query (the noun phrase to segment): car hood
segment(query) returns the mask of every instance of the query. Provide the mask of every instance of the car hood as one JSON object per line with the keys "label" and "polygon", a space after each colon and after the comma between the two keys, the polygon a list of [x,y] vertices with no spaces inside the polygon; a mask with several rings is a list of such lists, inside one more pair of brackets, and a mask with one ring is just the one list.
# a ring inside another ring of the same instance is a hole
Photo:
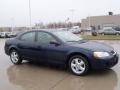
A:
{"label": "car hood", "polygon": [[112,47],[103,43],[96,42],[92,41],[82,41],[84,42],[79,42],[75,43],[75,42],[70,44],[69,42],[69,44],[75,47],[77,47],[89,50],[94,51],[101,51],[110,52],[114,49]]}

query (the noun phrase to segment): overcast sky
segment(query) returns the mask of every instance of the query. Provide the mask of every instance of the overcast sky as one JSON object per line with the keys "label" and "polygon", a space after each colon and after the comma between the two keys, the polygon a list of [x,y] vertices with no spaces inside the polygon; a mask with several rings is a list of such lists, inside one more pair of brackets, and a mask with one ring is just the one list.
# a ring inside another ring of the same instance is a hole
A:
{"label": "overcast sky", "polygon": [[[46,23],[51,22],[56,22],[61,21],[61,22],[65,21],[68,17],[73,21],[81,21],[81,19],[85,18],[88,16],[105,15],[110,11],[114,12],[114,14],[119,14],[120,12],[120,1],[118,0],[31,0],[31,8],[32,20],[32,24],[33,24],[37,22],[42,22]],[[29,0],[0,0],[0,26],[28,26],[29,24]],[[74,13],[72,15],[71,9],[74,9]]]}

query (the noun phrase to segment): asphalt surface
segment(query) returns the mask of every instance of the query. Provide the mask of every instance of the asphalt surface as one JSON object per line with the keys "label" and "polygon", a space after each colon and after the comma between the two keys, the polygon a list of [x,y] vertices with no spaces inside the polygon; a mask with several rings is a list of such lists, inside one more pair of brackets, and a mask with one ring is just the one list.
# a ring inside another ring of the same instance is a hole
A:
{"label": "asphalt surface", "polygon": [[[112,69],[104,71],[92,71],[87,75],[82,77],[73,75],[63,68],[59,67],[55,67],[46,65],[33,64],[26,62],[25,61],[22,65],[18,65],[18,66],[12,64],[9,58],[9,56],[5,55],[4,50],[4,44],[5,40],[4,39],[0,39],[0,90],[120,90],[120,62],[114,67]],[[99,41],[108,44],[115,48],[115,49],[120,55],[120,41]]]}

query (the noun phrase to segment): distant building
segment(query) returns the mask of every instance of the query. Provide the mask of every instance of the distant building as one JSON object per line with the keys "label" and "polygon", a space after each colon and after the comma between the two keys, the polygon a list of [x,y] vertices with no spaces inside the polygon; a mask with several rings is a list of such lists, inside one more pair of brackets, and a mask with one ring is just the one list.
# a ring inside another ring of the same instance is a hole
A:
{"label": "distant building", "polygon": [[18,32],[27,31],[31,29],[28,27],[0,27],[0,32]]}
{"label": "distant building", "polygon": [[92,16],[85,18],[87,19],[83,19],[82,18],[81,27],[84,31],[85,28],[85,30],[91,27],[97,30],[104,28],[102,27],[107,27],[120,26],[120,14],[116,15],[112,15],[114,14],[111,12],[109,12],[109,15],[99,16]]}
{"label": "distant building", "polygon": [[31,28],[27,27],[13,27],[13,31],[12,29],[13,32],[18,32],[27,31]]}
{"label": "distant building", "polygon": [[0,32],[11,32],[12,31],[11,27],[0,27]]}

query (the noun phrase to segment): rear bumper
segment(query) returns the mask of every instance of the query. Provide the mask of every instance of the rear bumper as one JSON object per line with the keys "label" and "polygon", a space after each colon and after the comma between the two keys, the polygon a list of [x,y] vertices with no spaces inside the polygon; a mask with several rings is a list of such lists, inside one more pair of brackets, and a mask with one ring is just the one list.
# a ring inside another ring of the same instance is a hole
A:
{"label": "rear bumper", "polygon": [[115,55],[109,58],[103,59],[96,59],[93,61],[92,59],[92,69],[105,69],[110,68],[114,66],[118,63],[119,58],[118,54]]}
{"label": "rear bumper", "polygon": [[9,50],[6,44],[5,43],[4,50],[6,55],[9,55]]}

